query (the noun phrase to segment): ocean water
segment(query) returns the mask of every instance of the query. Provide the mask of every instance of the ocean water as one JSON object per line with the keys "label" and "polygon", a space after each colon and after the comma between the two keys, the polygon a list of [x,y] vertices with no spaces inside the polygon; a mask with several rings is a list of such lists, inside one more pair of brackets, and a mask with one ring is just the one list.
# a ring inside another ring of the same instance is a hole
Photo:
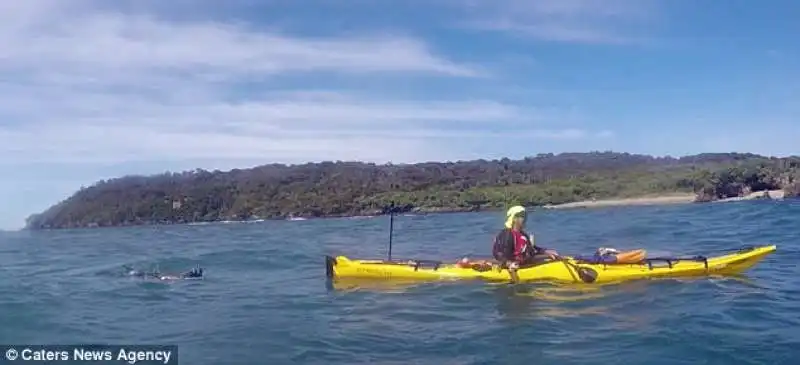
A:
{"label": "ocean water", "polygon": [[[538,243],[566,254],[588,253],[600,246],[648,249],[651,254],[709,254],[746,245],[775,243],[779,250],[741,277],[640,281],[599,288],[569,288],[542,284],[528,285],[455,283],[408,286],[386,285],[334,286],[325,279],[323,254],[341,254],[361,258],[383,258],[387,252],[388,217],[319,220],[2,233],[0,242],[0,343],[61,344],[98,343],[125,344],[178,344],[181,364],[454,364],[798,364],[800,356],[800,202],[783,201],[539,211],[529,218]],[[456,260],[464,255],[488,257],[491,238],[502,223],[501,212],[396,217],[393,257]],[[157,266],[163,271],[184,271],[199,263],[208,271],[206,280],[164,283],[124,277],[122,264],[147,269]]]}

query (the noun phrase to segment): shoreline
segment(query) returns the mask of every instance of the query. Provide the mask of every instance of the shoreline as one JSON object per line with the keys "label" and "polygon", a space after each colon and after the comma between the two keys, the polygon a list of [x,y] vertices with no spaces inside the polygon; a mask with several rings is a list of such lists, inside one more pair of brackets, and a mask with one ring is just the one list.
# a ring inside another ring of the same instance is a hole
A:
{"label": "shoreline", "polygon": [[560,209],[583,208],[596,208],[603,207],[626,206],[660,205],[683,204],[695,203],[696,195],[687,193],[685,194],[670,194],[647,196],[631,198],[602,199],[596,200],[587,200],[575,202],[553,205],[546,205],[542,207],[545,209]]}
{"label": "shoreline", "polygon": [[784,190],[770,190],[764,191],[753,192],[745,196],[722,199],[709,202],[696,202],[696,194],[690,193],[680,193],[627,198],[593,200],[589,200],[560,204],[543,206],[544,209],[563,209],[588,208],[631,206],[664,205],[700,203],[719,203],[741,201],[760,199],[767,199],[765,193],[769,194],[768,199],[775,200],[780,200],[784,198]]}
{"label": "shoreline", "polygon": [[758,199],[764,199],[768,198],[763,194],[767,193],[769,199],[774,200],[780,200],[784,199],[785,194],[784,190],[773,190],[753,192],[749,194],[742,197],[735,197],[712,201],[712,203],[730,202],[739,201]]}

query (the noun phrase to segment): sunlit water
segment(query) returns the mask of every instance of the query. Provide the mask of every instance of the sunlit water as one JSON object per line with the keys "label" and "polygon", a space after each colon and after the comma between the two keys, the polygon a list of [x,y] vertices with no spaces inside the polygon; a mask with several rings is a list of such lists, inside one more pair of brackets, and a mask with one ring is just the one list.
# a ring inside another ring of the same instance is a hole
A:
{"label": "sunlit water", "polygon": [[[530,217],[539,244],[558,249],[563,254],[589,253],[598,246],[647,249],[652,254],[710,254],[747,245],[775,243],[779,250],[741,278],[643,281],[604,287],[565,288],[548,286],[471,283],[426,284],[417,286],[365,285],[332,288],[324,277],[324,254],[343,254],[359,258],[381,258],[387,253],[388,217],[323,220],[3,233],[0,238],[0,343],[71,344],[77,343],[154,344],[179,344],[181,364],[271,364],[294,363],[349,364],[797,364],[800,357],[800,234],[800,203],[786,201],[615,208],[537,212]],[[491,238],[503,220],[500,212],[395,218],[394,257],[453,260],[465,255],[488,257]],[[122,264],[148,269],[158,265],[162,271],[183,271],[201,263],[209,275],[204,281],[167,283],[149,282],[123,276]]]}

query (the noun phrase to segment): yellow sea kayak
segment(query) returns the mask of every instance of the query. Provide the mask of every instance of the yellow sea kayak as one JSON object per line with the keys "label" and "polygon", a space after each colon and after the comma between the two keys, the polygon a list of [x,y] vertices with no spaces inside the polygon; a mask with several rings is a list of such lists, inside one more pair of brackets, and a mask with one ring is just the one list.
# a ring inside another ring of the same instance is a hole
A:
{"label": "yellow sea kayak", "polygon": [[[568,257],[520,268],[517,272],[519,281],[549,281],[575,283],[606,283],[640,279],[674,277],[693,277],[709,275],[728,275],[743,272],[756,264],[777,249],[776,244],[767,246],[749,247],[724,255],[714,257],[694,256],[696,257],[646,258],[635,264],[617,264],[587,263]],[[510,273],[496,264],[477,265],[473,267],[467,267],[435,261],[417,260],[397,261],[375,260],[355,260],[342,256],[334,257],[326,255],[326,273],[329,278],[355,278],[409,281],[462,280],[510,281]]]}

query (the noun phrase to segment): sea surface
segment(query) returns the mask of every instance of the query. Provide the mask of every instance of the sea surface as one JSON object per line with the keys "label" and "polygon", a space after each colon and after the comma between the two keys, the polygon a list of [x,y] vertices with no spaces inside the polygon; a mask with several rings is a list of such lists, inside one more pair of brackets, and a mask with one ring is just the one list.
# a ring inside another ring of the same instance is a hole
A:
{"label": "sea surface", "polygon": [[[651,255],[714,254],[748,245],[777,243],[778,251],[740,278],[706,278],[686,280],[648,280],[597,288],[574,288],[540,284],[441,283],[412,286],[379,285],[342,287],[326,282],[324,254],[342,254],[359,258],[382,258],[387,252],[389,217],[96,229],[0,233],[0,344],[178,344],[181,364],[604,364],[800,364],[800,203],[767,201],[711,204],[536,211],[528,219],[540,245],[557,249],[562,254],[590,254],[596,247],[646,248]],[[456,260],[464,256],[489,257],[491,238],[502,225],[502,212],[395,217],[393,257]],[[165,283],[126,277],[122,265],[179,272],[199,264],[207,270],[206,280]]]}

